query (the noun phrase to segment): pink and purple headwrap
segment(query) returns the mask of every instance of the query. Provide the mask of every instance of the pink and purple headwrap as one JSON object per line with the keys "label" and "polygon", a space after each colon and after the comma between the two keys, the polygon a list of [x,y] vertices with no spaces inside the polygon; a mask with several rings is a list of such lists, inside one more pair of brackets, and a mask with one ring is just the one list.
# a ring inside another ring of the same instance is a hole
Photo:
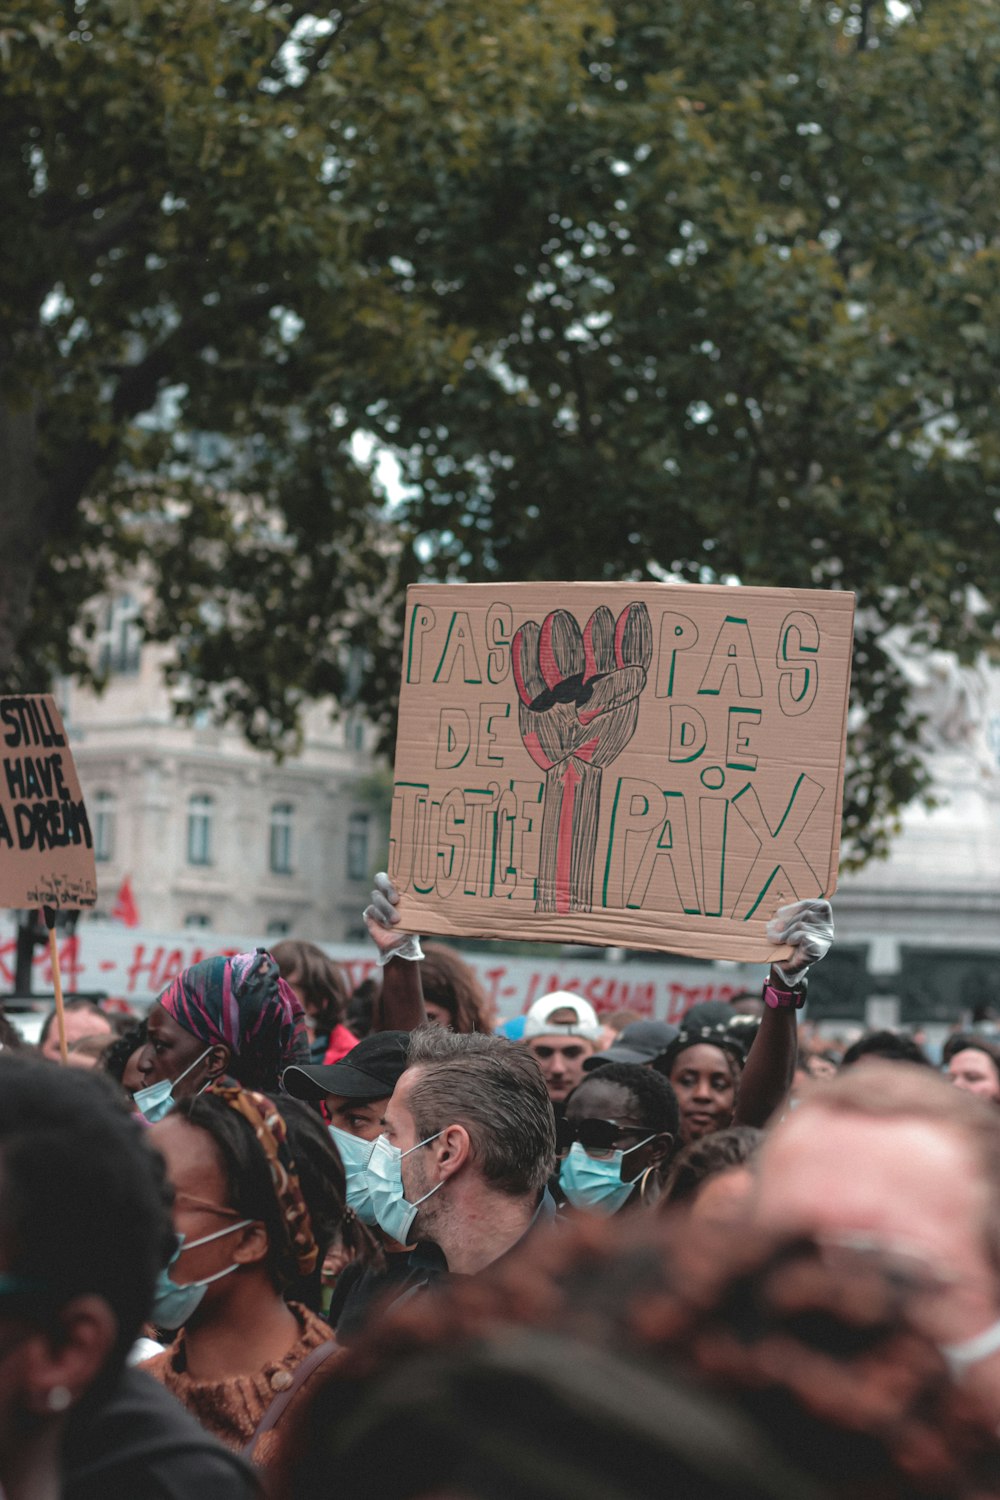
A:
{"label": "pink and purple headwrap", "polygon": [[178,1025],[209,1046],[221,1042],[231,1050],[229,1074],[246,1088],[277,1092],[282,1071],[294,1063],[308,1063],[309,1049],[302,1005],[279,973],[275,960],[264,948],[254,952],[207,959],[183,971],[159,998],[159,1002]]}

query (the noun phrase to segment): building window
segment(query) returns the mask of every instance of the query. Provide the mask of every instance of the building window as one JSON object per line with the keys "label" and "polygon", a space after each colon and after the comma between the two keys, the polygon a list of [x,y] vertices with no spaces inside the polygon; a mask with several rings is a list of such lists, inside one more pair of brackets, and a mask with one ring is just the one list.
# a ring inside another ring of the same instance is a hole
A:
{"label": "building window", "polygon": [[269,863],[271,872],[279,874],[292,874],[292,854],[294,809],[291,803],[278,803],[271,806],[270,815],[269,852]]}
{"label": "building window", "polygon": [[189,798],[188,805],[187,836],[187,857],[190,865],[205,866],[212,864],[212,826],[214,806],[212,797],[204,794],[198,794]]}
{"label": "building window", "polygon": [[139,606],[131,596],[126,594],[109,602],[97,635],[98,655],[98,669],[101,675],[134,675],[139,671],[142,637],[139,622]]}
{"label": "building window", "polygon": [[349,820],[347,844],[347,875],[350,880],[364,880],[368,878],[370,871],[369,849],[370,815],[364,812],[351,813]]}
{"label": "building window", "polygon": [[275,939],[288,937],[291,931],[291,924],[288,920],[271,920],[267,925],[265,936],[270,939]]}
{"label": "building window", "polygon": [[201,912],[188,913],[183,920],[183,926],[187,929],[210,929],[212,926],[212,920],[209,914]]}
{"label": "building window", "polygon": [[116,799],[113,793],[106,791],[98,791],[94,799],[93,806],[93,832],[95,862],[110,862],[114,854]]}

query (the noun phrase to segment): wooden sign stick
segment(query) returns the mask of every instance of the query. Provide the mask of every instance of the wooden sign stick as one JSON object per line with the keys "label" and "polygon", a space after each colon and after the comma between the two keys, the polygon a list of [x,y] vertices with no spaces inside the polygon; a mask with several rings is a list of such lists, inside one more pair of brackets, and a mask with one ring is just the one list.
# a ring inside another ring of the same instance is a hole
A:
{"label": "wooden sign stick", "polygon": [[56,936],[55,913],[52,908],[42,907],[49,938],[49,947],[53,976],[56,1015],[61,1062],[68,1064],[68,1051],[66,1035],[65,1012]]}

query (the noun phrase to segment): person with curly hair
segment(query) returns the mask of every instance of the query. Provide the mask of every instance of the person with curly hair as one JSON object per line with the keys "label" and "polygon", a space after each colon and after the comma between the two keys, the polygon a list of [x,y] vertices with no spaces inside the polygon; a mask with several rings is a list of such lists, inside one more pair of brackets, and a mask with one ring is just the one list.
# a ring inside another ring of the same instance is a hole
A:
{"label": "person with curly hair", "polygon": [[305,1414],[294,1500],[321,1500],[335,1486],[358,1500],[416,1500],[423,1496],[460,1494],[464,1500],[659,1500],[924,1500],[964,1500],[995,1492],[1000,1476],[1000,1447],[987,1419],[955,1392],[943,1354],[915,1326],[911,1309],[924,1292],[920,1268],[850,1247],[745,1233],[721,1255],[685,1227],[682,1233],[653,1215],[587,1220],[537,1242],[474,1281],[459,1278],[434,1298],[397,1306],[344,1357]]}
{"label": "person with curly hair", "polygon": [[691,1212],[700,1204],[702,1217],[707,1216],[716,1222],[728,1222],[737,1215],[752,1186],[750,1165],[756,1156],[764,1139],[764,1132],[751,1126],[736,1126],[695,1139],[676,1157],[670,1170],[660,1202],[664,1210],[683,1208]]}

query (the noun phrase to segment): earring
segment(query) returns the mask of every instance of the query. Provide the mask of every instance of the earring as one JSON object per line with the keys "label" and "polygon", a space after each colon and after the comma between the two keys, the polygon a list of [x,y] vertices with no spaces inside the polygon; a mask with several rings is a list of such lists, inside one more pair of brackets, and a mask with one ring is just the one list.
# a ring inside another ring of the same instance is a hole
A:
{"label": "earring", "polygon": [[62,1385],[56,1385],[48,1393],[46,1403],[48,1410],[53,1413],[62,1413],[68,1409],[72,1401],[71,1393],[67,1387]]}

